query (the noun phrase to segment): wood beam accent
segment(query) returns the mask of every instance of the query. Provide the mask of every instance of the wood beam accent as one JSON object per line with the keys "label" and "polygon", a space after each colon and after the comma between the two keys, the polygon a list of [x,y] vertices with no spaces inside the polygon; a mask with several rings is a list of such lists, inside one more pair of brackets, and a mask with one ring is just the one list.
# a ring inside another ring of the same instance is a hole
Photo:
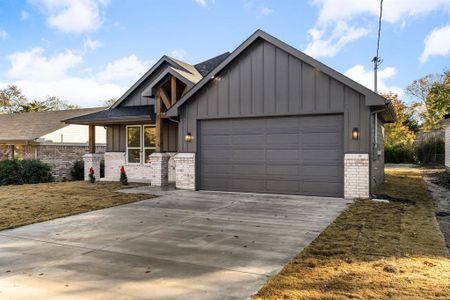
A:
{"label": "wood beam accent", "polygon": [[163,88],[161,88],[159,89],[160,93],[160,97],[167,109],[170,108],[171,104],[170,106],[170,101],[168,96],[166,92]]}
{"label": "wood beam accent", "polygon": [[188,85],[186,85],[181,95],[182,98],[188,91],[189,90]]}
{"label": "wood beam accent", "polygon": [[174,76],[172,76],[171,79],[171,105],[174,105],[177,101],[177,78]]}
{"label": "wood beam accent", "polygon": [[159,91],[156,96],[156,105],[155,110],[156,114],[155,127],[155,140],[156,152],[161,152],[161,96]]}
{"label": "wood beam accent", "polygon": [[95,134],[95,125],[89,125],[89,148],[88,146],[89,153],[95,153],[96,151]]}

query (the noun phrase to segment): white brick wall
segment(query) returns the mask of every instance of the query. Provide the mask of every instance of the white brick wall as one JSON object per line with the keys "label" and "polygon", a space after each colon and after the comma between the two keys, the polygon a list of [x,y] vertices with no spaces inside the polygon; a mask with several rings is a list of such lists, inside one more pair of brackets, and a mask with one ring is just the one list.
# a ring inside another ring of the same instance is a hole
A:
{"label": "white brick wall", "polygon": [[446,166],[448,171],[450,172],[450,119],[445,121],[445,165]]}
{"label": "white brick wall", "polygon": [[92,154],[91,153],[83,155],[84,165],[84,177],[85,181],[89,181],[90,180],[89,175],[89,171],[91,167],[93,168],[95,177],[99,182],[100,178],[100,162],[103,158],[103,154]]}
{"label": "white brick wall", "polygon": [[[121,166],[124,166],[127,174],[128,180],[131,182],[140,182],[151,183],[151,168],[150,164],[142,165],[144,164],[126,164],[125,156],[125,152],[107,152],[104,154],[105,164],[105,178],[102,180],[109,181],[120,181],[120,173],[119,171]],[[169,182],[175,182],[175,164],[174,157],[176,153],[167,153],[170,155],[169,164]]]}
{"label": "white brick wall", "polygon": [[196,186],[195,162],[195,153],[179,153],[174,156],[176,171],[176,188],[182,189],[195,190]]}
{"label": "white brick wall", "polygon": [[170,155],[166,153],[154,153],[150,155],[151,169],[150,175],[151,181],[151,186],[167,186],[169,182],[168,177],[169,167],[169,163]]}
{"label": "white brick wall", "polygon": [[345,154],[344,161],[344,195],[346,199],[369,198],[369,154]]}

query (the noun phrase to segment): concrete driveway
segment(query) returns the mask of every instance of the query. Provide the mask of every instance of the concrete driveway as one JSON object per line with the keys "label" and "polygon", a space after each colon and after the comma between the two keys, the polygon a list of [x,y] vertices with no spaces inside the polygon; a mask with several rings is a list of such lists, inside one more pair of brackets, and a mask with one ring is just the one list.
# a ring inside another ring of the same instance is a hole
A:
{"label": "concrete driveway", "polygon": [[343,199],[293,196],[177,191],[172,191],[154,199],[22,227],[12,230],[0,231],[0,299],[157,299],[246,299],[257,291],[269,277],[274,275],[293,257],[312,241],[333,221],[349,202]]}

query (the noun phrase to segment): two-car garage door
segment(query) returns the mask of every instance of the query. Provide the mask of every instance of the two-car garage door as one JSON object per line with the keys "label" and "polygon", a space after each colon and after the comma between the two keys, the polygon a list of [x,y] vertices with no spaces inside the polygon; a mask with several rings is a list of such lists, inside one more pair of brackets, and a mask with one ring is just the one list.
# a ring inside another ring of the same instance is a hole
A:
{"label": "two-car garage door", "polygon": [[200,122],[199,127],[200,132],[199,149],[199,188],[206,190],[295,194],[342,197],[343,192],[343,115],[324,115],[318,116],[258,118],[239,119],[205,120]]}

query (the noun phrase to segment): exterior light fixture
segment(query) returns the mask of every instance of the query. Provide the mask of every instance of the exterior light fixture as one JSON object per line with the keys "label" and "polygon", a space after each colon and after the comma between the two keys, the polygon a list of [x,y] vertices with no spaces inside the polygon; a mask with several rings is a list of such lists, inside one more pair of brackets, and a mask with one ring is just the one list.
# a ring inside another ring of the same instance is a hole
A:
{"label": "exterior light fixture", "polygon": [[187,142],[191,142],[192,140],[192,136],[190,132],[188,132],[185,137],[185,141]]}
{"label": "exterior light fixture", "polygon": [[354,140],[358,140],[359,138],[359,132],[358,128],[354,127],[356,128],[353,128],[352,133],[352,139]]}

